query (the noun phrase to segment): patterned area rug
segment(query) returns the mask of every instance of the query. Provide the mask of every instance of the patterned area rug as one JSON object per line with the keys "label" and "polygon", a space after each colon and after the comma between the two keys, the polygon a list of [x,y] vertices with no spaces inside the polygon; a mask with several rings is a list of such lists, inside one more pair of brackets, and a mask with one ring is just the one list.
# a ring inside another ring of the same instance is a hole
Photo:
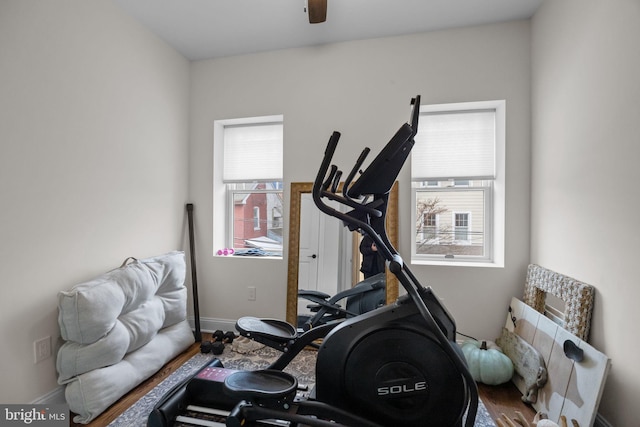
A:
{"label": "patterned area rug", "polygon": [[[263,347],[244,353],[234,351],[231,345],[227,345],[222,355],[215,356],[211,354],[197,354],[184,364],[128,409],[109,425],[109,427],[146,427],[148,415],[155,405],[172,387],[195,373],[215,357],[219,358],[226,368],[245,370],[253,370],[267,368],[281,353],[268,347]],[[305,350],[300,353],[289,365],[284,371],[296,376],[300,385],[313,385],[315,380],[315,373],[314,369],[316,352],[312,350]],[[479,401],[479,406],[474,427],[496,427],[494,423],[483,404]]]}

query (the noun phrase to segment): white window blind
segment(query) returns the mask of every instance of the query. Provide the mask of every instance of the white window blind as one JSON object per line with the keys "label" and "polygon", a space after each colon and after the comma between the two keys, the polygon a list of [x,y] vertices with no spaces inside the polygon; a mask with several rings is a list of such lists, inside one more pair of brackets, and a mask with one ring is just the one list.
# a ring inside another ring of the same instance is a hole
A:
{"label": "white window blind", "polygon": [[224,127],[224,159],[223,182],[228,183],[243,181],[281,181],[283,177],[283,128],[282,123],[262,123],[249,125],[229,125]]}
{"label": "white window blind", "polygon": [[421,114],[419,131],[415,138],[415,145],[412,151],[412,177],[413,181],[444,180],[452,178],[477,179],[495,179],[496,110],[476,110],[474,111],[451,111]]}

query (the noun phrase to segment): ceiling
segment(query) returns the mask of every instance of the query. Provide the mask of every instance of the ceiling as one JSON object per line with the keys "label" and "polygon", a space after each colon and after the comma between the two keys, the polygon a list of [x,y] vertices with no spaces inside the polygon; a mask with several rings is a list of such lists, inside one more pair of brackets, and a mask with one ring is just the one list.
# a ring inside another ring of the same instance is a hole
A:
{"label": "ceiling", "polygon": [[531,18],[543,0],[328,0],[327,21],[319,24],[309,24],[305,9],[305,0],[112,0],[129,14],[189,59],[196,60],[353,40],[367,39]]}

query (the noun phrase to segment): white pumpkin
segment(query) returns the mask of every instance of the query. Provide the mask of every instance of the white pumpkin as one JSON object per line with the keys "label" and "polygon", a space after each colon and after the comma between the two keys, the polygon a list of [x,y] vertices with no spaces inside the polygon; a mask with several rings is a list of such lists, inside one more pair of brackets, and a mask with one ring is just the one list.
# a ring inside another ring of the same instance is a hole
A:
{"label": "white pumpkin", "polygon": [[488,348],[487,341],[468,340],[463,343],[461,347],[467,363],[468,369],[475,381],[490,385],[498,385],[507,382],[512,378],[514,369],[513,364],[509,357],[505,355],[497,345],[493,344],[493,348]]}

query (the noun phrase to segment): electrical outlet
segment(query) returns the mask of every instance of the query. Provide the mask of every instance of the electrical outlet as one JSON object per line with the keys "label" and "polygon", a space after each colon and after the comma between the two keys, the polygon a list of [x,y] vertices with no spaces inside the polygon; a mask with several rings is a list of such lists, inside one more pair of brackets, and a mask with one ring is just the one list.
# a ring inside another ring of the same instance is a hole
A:
{"label": "electrical outlet", "polygon": [[48,336],[41,339],[34,341],[33,345],[34,347],[34,363],[38,363],[43,360],[48,358],[52,356],[51,340],[51,336]]}
{"label": "electrical outlet", "polygon": [[251,301],[255,301],[256,299],[256,287],[254,286],[249,286],[248,289],[248,300]]}

